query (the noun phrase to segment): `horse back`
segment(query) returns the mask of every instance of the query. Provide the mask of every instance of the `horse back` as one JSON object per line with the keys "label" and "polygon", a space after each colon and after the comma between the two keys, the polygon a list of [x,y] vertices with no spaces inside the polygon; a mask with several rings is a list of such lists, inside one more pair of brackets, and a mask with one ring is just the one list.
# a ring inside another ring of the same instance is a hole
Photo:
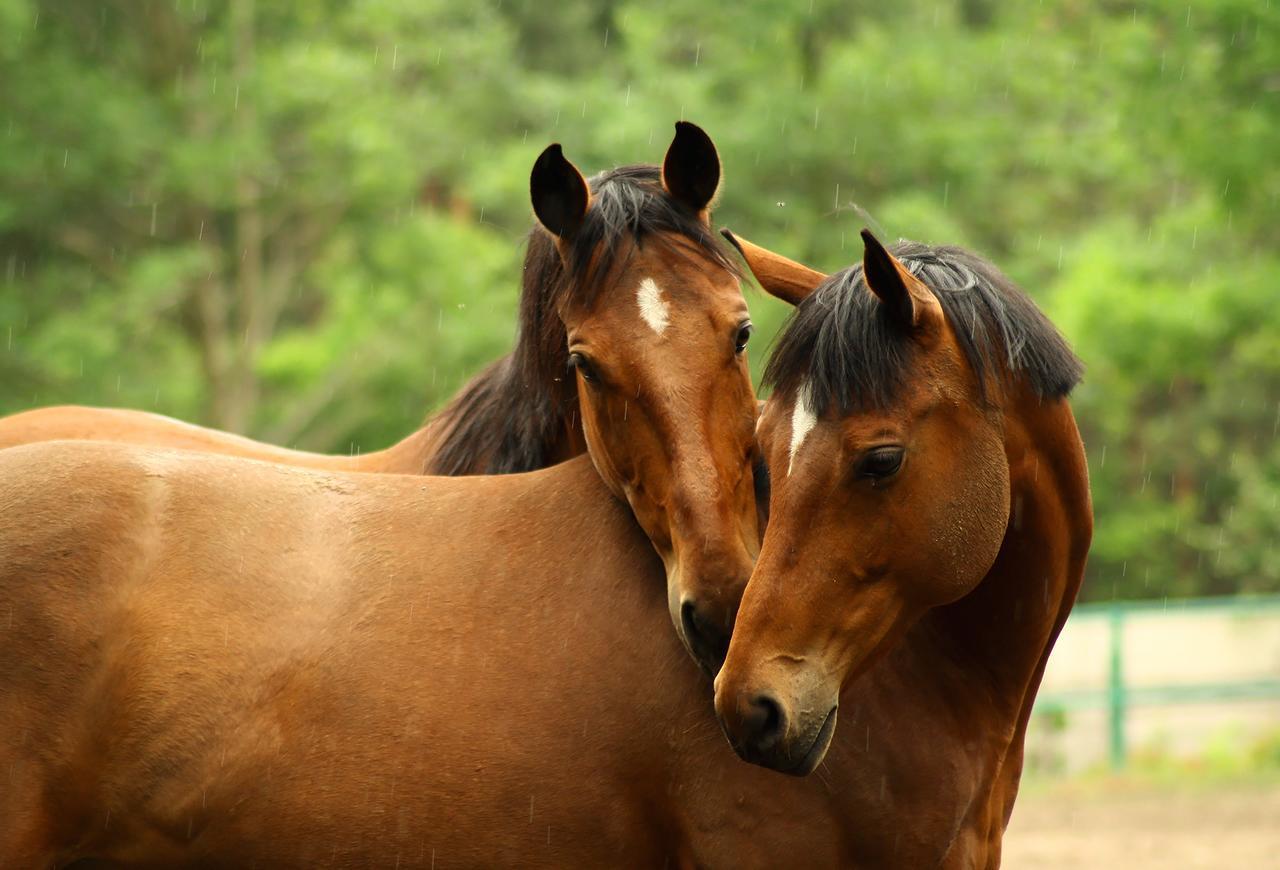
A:
{"label": "horse back", "polygon": [[0,449],[57,440],[86,440],[159,449],[202,452],[324,470],[358,470],[420,472],[422,463],[412,464],[413,457],[403,456],[423,438],[423,432],[413,433],[414,442],[397,451],[384,451],[363,455],[330,455],[291,449],[257,441],[240,435],[200,426],[155,413],[138,410],[81,406],[51,406],[30,410],[0,418]]}

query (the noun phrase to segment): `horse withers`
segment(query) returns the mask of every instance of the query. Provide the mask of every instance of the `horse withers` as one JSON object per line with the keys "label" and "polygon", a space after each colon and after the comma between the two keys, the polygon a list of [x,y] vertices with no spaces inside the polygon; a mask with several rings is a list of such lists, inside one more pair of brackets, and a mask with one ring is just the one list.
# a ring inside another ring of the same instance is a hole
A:
{"label": "horse withers", "polygon": [[[864,263],[828,278],[799,306],[770,360],[766,377],[775,390],[759,421],[759,439],[772,472],[771,517],[757,565],[744,595],[726,663],[716,679],[716,707],[730,741],[743,759],[797,776],[820,771],[838,728],[866,734],[868,751],[886,754],[881,799],[891,805],[932,789],[953,830],[947,866],[993,866],[1018,786],[1025,728],[1047,657],[1077,594],[1091,537],[1092,518],[1084,451],[1066,396],[1081,376],[1081,364],[1035,305],[991,264],[961,249],[902,243],[889,252],[866,230]],[[821,276],[747,242],[739,245],[759,279],[789,293]],[[932,782],[908,760],[932,752],[949,767]]]}

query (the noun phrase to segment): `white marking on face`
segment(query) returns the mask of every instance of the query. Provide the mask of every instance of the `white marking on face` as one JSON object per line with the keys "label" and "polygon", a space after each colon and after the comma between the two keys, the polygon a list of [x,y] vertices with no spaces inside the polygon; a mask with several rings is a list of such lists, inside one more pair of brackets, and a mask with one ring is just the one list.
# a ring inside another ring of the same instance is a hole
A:
{"label": "white marking on face", "polygon": [[659,287],[652,278],[646,278],[641,281],[637,291],[637,300],[641,315],[645,322],[659,335],[663,334],[669,323],[669,307]]}
{"label": "white marking on face", "polygon": [[795,403],[792,414],[792,431],[788,469],[788,476],[791,471],[798,451],[807,436],[817,422],[816,415],[809,405],[808,398],[808,390],[806,385],[802,385],[797,391]]}

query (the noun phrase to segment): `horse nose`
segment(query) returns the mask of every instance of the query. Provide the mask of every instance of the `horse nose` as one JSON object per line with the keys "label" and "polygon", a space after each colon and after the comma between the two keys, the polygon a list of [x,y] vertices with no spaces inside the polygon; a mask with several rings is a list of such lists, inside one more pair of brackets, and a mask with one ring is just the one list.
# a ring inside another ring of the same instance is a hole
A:
{"label": "horse nose", "polygon": [[691,651],[698,660],[713,675],[717,672],[724,661],[729,645],[729,631],[720,627],[717,623],[704,617],[692,601],[686,600],[681,607],[681,621],[684,634]]}
{"label": "horse nose", "polygon": [[752,755],[762,755],[767,753],[779,743],[785,733],[786,727],[786,715],[778,700],[766,693],[758,693],[744,698],[740,703],[740,720],[742,748]]}

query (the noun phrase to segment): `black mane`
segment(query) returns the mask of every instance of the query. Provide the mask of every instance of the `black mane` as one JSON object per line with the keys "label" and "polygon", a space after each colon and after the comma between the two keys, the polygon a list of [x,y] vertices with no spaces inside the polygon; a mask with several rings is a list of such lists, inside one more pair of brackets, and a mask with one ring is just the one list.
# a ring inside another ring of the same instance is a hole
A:
{"label": "black mane", "polygon": [[[835,403],[844,414],[889,406],[909,372],[914,345],[865,285],[861,263],[832,275],[797,307],[768,363],[763,381],[776,390],[791,392],[806,384],[810,406],[819,414]],[[930,289],[939,302],[987,399],[990,385],[1004,387],[1014,376],[1023,378],[1044,398],[1064,398],[1080,380],[1084,367],[1059,332],[1030,299],[991,263],[959,247],[932,246],[904,241],[888,249]]]}
{"label": "black mane", "polygon": [[557,309],[562,302],[591,306],[636,247],[651,241],[668,247],[676,256],[698,255],[735,274],[740,270],[721,240],[693,212],[670,197],[662,185],[660,168],[653,165],[632,165],[601,173],[588,180],[592,193],[591,206],[563,258],[552,236],[538,225],[529,234],[523,272],[516,348],[472,380],[452,402],[436,416],[434,425],[447,427],[433,457],[426,464],[425,473],[447,475],[518,473],[550,465],[569,425],[576,426],[577,396],[574,380],[567,375],[567,337]]}

